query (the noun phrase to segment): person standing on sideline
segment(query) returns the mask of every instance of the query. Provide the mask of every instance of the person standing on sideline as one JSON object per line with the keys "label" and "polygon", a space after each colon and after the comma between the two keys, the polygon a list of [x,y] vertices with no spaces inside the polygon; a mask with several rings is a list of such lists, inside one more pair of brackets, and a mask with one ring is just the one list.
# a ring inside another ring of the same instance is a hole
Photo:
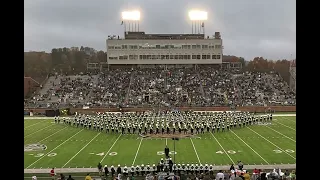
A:
{"label": "person standing on sideline", "polygon": [[97,166],[98,168],[100,178],[101,177],[103,173],[102,174],[103,169],[102,171],[102,166],[100,162],[99,162]]}
{"label": "person standing on sideline", "polygon": [[238,167],[242,172],[243,167],[243,163],[240,161],[238,161]]}
{"label": "person standing on sideline", "polygon": [[235,170],[234,165],[235,164],[231,164],[231,167],[229,169],[230,171],[234,170],[233,171]]}
{"label": "person standing on sideline", "polygon": [[104,166],[105,179],[106,179],[109,173],[109,171],[107,165]]}
{"label": "person standing on sideline", "polygon": [[50,172],[50,175],[52,179],[53,180],[55,179],[55,172],[53,167]]}
{"label": "person standing on sideline", "polygon": [[167,145],[166,146],[164,150],[166,158],[170,157],[169,156],[169,149]]}

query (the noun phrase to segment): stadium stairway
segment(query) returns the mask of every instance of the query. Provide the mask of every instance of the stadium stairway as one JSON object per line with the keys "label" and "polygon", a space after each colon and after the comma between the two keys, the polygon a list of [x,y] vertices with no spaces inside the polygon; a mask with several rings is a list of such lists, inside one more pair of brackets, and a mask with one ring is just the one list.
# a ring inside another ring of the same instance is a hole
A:
{"label": "stadium stairway", "polygon": [[133,81],[134,76],[135,78],[136,73],[134,72],[132,72],[130,78],[129,84],[126,95],[124,101],[124,102],[128,102],[129,100],[130,92],[130,88]]}
{"label": "stadium stairway", "polygon": [[[89,94],[86,96],[85,97],[84,101],[87,102],[91,101],[90,100],[90,96],[91,98],[93,93],[93,88],[91,88]],[[95,75],[91,77],[93,77],[92,83],[94,84],[98,84],[98,77],[99,76]],[[90,77],[86,77],[85,80],[86,80]]]}
{"label": "stadium stairway", "polygon": [[205,97],[205,95],[203,87],[203,82],[204,82],[201,77],[198,71],[196,73],[198,78],[200,82],[200,88],[199,86],[200,90],[200,91],[203,97]]}
{"label": "stadium stairway", "polygon": [[49,77],[45,84],[44,84],[42,88],[39,92],[39,94],[44,95],[42,94],[46,94],[53,86],[52,83],[56,84],[55,85],[59,84],[60,80],[60,76],[59,75],[57,79],[56,80],[55,76],[50,76],[52,77]]}

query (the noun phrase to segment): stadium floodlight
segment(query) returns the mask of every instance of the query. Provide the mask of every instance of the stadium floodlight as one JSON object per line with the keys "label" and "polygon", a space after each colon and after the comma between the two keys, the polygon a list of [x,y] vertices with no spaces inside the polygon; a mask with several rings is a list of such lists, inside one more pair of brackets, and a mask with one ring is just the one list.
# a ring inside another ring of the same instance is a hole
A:
{"label": "stadium floodlight", "polygon": [[208,19],[208,13],[205,11],[195,10],[191,10],[190,12],[189,10],[188,16],[189,14],[189,18],[192,22],[192,34],[197,33],[195,34],[200,33],[198,34],[202,33],[205,34],[204,31],[204,21]]}
{"label": "stadium floodlight", "polygon": [[200,21],[207,20],[208,18],[208,13],[204,11],[195,10],[191,10],[190,12],[189,10],[189,17],[191,21]]}
{"label": "stadium floodlight", "polygon": [[122,20],[135,21],[139,21],[140,19],[140,12],[138,11],[126,11],[122,12]]}

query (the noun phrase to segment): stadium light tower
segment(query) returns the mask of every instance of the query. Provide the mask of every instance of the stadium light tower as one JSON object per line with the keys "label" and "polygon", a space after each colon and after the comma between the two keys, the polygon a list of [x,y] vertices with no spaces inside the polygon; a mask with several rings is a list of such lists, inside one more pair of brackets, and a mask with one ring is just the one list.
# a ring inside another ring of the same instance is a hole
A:
{"label": "stadium light tower", "polygon": [[193,10],[189,11],[189,19],[191,20],[192,24],[192,34],[196,34],[205,33],[204,28],[204,21],[208,19],[208,13],[204,11],[196,10]]}
{"label": "stadium light tower", "polygon": [[139,25],[140,15],[140,11],[136,11],[137,10],[133,11],[126,11],[122,12],[122,21],[121,25],[124,25],[124,31],[127,32],[127,31],[136,32],[138,31],[139,33]]}

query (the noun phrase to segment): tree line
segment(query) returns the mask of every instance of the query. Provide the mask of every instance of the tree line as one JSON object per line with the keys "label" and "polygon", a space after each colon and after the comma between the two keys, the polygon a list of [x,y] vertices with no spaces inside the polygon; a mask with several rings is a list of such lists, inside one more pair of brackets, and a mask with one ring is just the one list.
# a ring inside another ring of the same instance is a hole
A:
{"label": "tree line", "polygon": [[[92,63],[107,62],[107,53],[103,51],[97,51],[93,48],[80,46],[80,48],[76,47],[66,48],[52,48],[51,53],[41,52],[24,52],[24,70],[25,76],[29,76],[41,82],[49,73],[55,72],[68,73],[72,74],[86,71],[87,63],[91,62]],[[243,57],[229,56],[223,56],[223,60],[230,62],[238,62],[242,63],[243,70],[247,71],[251,71],[266,72],[275,71],[279,73],[287,82],[290,76],[289,69],[290,65],[290,61],[284,59],[282,60],[268,60],[261,57],[256,57],[250,61],[246,61]]]}
{"label": "tree line", "polygon": [[95,62],[97,63],[102,62],[106,62],[107,57],[105,52],[101,51],[97,51],[94,49],[89,47],[85,47],[81,46],[80,48],[76,47],[66,48],[67,47],[61,48],[52,48],[51,53],[41,52],[24,52],[24,72],[25,76],[29,76],[35,79],[41,79],[45,78],[48,74],[54,72],[73,73],[86,72],[87,62]]}

